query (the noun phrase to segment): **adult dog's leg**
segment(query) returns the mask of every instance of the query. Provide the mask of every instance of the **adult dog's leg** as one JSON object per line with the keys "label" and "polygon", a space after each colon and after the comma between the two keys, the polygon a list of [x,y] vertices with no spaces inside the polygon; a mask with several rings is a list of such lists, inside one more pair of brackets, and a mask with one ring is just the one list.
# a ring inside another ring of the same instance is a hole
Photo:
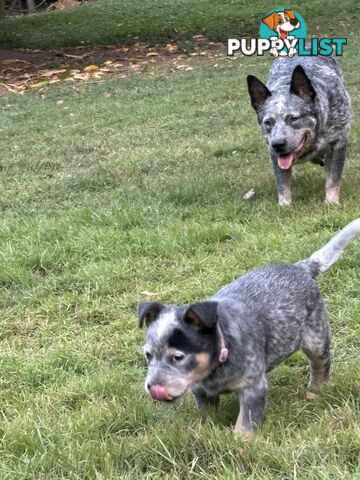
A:
{"label": "adult dog's leg", "polygon": [[287,170],[283,170],[279,168],[276,157],[272,155],[271,159],[275,176],[277,186],[278,194],[278,198],[279,204],[283,206],[285,205],[289,205],[292,203],[291,180],[291,168]]}
{"label": "adult dog's leg", "polygon": [[342,143],[336,143],[331,147],[330,151],[325,160],[326,178],[325,191],[326,189],[326,202],[329,203],[338,204],[340,200],[340,182],[346,156],[346,144]]}

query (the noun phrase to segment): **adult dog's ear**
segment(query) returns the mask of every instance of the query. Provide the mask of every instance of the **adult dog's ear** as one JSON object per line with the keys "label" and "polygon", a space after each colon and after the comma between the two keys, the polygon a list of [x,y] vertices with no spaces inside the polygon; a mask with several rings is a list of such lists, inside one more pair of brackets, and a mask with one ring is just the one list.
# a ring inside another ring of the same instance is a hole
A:
{"label": "adult dog's ear", "polygon": [[184,315],[184,322],[196,327],[201,328],[212,328],[216,325],[218,318],[218,302],[214,301],[205,301],[190,305]]}
{"label": "adult dog's ear", "polygon": [[311,102],[315,99],[316,93],[314,89],[310,80],[306,74],[305,71],[301,65],[297,65],[294,70],[292,76],[290,88],[290,92],[298,96],[307,102]]}
{"label": "adult dog's ear", "polygon": [[254,109],[257,110],[260,108],[271,95],[271,93],[268,89],[257,77],[248,74],[247,79],[248,89],[251,100],[251,103]]}
{"label": "adult dog's ear", "polygon": [[142,328],[144,324],[148,327],[150,323],[154,321],[158,316],[160,312],[164,307],[162,304],[155,302],[142,302],[138,305],[139,327]]}

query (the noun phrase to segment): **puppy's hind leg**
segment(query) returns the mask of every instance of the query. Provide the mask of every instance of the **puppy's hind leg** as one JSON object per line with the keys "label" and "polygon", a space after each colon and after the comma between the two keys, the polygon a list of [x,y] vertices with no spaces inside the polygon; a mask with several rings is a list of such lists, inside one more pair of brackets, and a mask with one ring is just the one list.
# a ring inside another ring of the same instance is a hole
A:
{"label": "puppy's hind leg", "polygon": [[323,353],[310,351],[304,349],[304,351],[308,357],[310,361],[310,381],[308,385],[308,389],[317,391],[322,384],[328,381],[330,372],[331,362],[330,354],[327,348]]}
{"label": "puppy's hind leg", "polygon": [[304,335],[303,350],[309,359],[310,363],[310,380],[308,388],[312,390],[318,390],[321,385],[328,380],[331,366],[330,343],[330,327],[327,318],[326,309],[323,301],[321,300],[308,318],[308,323]]}

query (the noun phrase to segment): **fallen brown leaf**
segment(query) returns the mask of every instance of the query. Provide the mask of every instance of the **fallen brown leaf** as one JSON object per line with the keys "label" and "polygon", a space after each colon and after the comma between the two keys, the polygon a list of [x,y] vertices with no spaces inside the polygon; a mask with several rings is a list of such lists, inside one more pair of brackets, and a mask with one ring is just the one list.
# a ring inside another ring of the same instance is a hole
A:
{"label": "fallen brown leaf", "polygon": [[42,81],[36,82],[30,85],[31,88],[41,88],[48,85],[49,83],[49,81],[48,80],[44,80]]}
{"label": "fallen brown leaf", "polygon": [[165,47],[165,48],[168,53],[175,53],[178,49],[177,45],[170,44],[166,44]]}
{"label": "fallen brown leaf", "polygon": [[82,55],[66,54],[65,52],[64,56],[69,58],[80,59],[80,60],[85,58],[89,56],[89,53],[86,53]]}
{"label": "fallen brown leaf", "polygon": [[199,34],[198,35],[194,35],[192,38],[197,41],[204,41],[208,38],[205,35]]}
{"label": "fallen brown leaf", "polygon": [[22,63],[30,66],[31,62],[24,60],[14,58],[16,59],[7,59],[3,60],[2,64],[6,65],[14,63]]}
{"label": "fallen brown leaf", "polygon": [[65,68],[62,69],[57,69],[44,71],[40,71],[38,72],[40,76],[45,77],[49,77],[60,74],[67,72]]}
{"label": "fallen brown leaf", "polygon": [[89,65],[84,68],[84,71],[88,73],[93,72],[99,70],[99,67],[98,66],[93,64],[94,65]]}

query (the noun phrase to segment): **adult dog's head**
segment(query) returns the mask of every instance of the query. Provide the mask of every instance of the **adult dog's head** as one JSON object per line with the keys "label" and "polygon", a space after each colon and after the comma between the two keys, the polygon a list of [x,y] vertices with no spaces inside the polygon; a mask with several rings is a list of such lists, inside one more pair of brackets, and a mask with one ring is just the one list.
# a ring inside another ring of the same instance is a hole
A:
{"label": "adult dog's head", "polygon": [[309,151],[314,144],[316,136],[317,118],[315,107],[316,93],[309,78],[301,65],[297,65],[293,71],[290,86],[283,88],[278,91],[271,92],[260,80],[250,74],[247,78],[248,88],[252,105],[256,111],[263,135],[268,145],[270,155],[276,158],[279,168],[287,171],[295,164],[299,157]]}

